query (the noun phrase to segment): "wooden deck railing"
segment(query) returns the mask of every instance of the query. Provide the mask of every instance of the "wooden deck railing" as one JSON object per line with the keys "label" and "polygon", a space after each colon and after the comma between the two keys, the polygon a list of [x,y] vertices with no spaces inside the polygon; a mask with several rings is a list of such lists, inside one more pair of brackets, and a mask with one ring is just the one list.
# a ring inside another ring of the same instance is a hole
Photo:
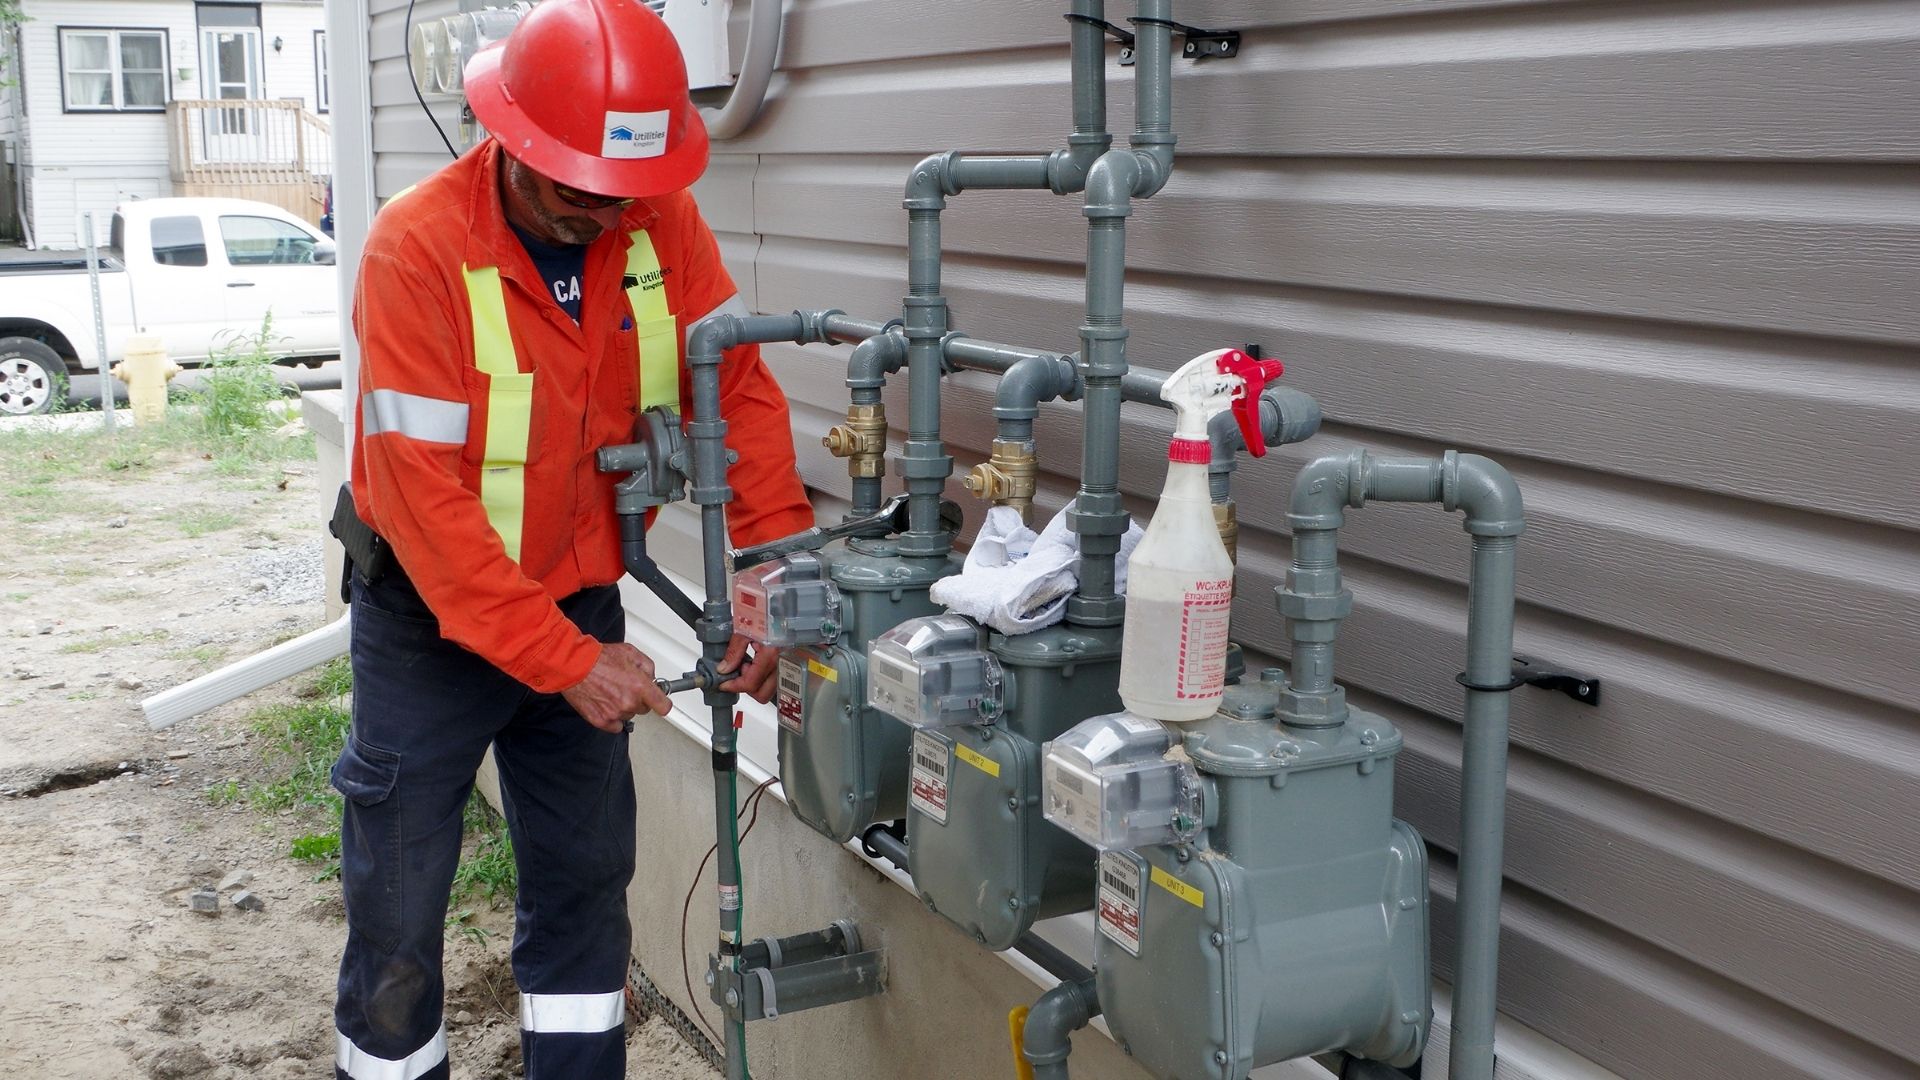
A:
{"label": "wooden deck railing", "polygon": [[332,173],[332,138],[326,120],[307,111],[301,101],[247,100],[177,100],[167,105],[170,165],[177,195],[245,197],[273,203],[317,224],[323,210],[327,183]]}

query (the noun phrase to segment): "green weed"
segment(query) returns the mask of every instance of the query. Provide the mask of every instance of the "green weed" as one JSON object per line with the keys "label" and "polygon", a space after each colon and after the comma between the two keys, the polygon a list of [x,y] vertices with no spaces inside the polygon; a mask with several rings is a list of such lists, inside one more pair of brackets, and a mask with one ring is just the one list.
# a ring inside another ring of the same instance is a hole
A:
{"label": "green weed", "polygon": [[270,313],[256,332],[239,334],[217,347],[205,370],[204,388],[196,392],[203,431],[213,445],[224,446],[243,441],[280,423],[278,416],[268,407],[283,395],[273,372],[274,339]]}
{"label": "green weed", "polygon": [[243,522],[243,517],[237,512],[204,504],[194,504],[175,511],[170,517],[188,538],[197,538],[237,526]]}
{"label": "green weed", "polygon": [[517,887],[517,874],[512,845],[505,821],[476,789],[471,795],[464,813],[464,830],[470,845],[463,854],[454,878],[453,895],[456,901],[473,897],[483,897],[492,903],[513,896]]}
{"label": "green weed", "polygon": [[338,831],[329,833],[311,834],[295,838],[291,843],[289,854],[295,859],[303,861],[321,861],[338,859],[341,851],[341,839]]}
{"label": "green weed", "polygon": [[64,654],[90,654],[102,652],[108,649],[168,640],[171,631],[161,628],[151,628],[144,630],[124,630],[65,644],[58,651]]}

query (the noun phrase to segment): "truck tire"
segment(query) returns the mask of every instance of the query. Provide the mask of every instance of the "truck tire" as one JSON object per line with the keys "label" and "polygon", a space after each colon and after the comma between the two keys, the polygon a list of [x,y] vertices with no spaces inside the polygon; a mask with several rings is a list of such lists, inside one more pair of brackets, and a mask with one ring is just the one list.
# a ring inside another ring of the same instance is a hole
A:
{"label": "truck tire", "polygon": [[65,361],[50,347],[34,339],[22,337],[0,338],[0,415],[26,415],[48,413],[65,404],[68,386],[68,373]]}

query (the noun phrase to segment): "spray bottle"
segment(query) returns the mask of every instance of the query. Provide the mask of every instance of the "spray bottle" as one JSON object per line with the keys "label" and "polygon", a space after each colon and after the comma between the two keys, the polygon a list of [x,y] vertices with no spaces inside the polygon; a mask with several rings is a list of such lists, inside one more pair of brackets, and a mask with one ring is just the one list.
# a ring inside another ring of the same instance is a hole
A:
{"label": "spray bottle", "polygon": [[1129,561],[1119,692],[1126,709],[1139,716],[1164,721],[1195,721],[1214,714],[1223,695],[1231,613],[1233,565],[1215,525],[1206,473],[1212,456],[1208,421],[1223,410],[1235,409],[1249,450],[1257,456],[1265,452],[1258,415],[1260,393],[1267,381],[1282,374],[1281,362],[1255,359],[1238,350],[1221,349],[1194,358],[1165,382],[1160,395],[1176,409],[1176,428],[1168,451],[1169,467],[1163,492],[1144,536]]}

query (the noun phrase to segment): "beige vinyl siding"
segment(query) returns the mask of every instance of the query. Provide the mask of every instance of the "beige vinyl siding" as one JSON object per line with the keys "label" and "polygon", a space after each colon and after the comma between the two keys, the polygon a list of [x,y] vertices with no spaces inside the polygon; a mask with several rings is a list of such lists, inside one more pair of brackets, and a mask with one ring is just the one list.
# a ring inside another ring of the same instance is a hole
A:
{"label": "beige vinyl siding", "polygon": [[[1920,731],[1913,698],[1920,647],[1920,109],[1920,6],[1898,0],[1853,3],[1221,2],[1178,3],[1180,21],[1246,31],[1239,59],[1175,65],[1179,163],[1171,184],[1130,219],[1128,303],[1133,363],[1164,370],[1217,345],[1257,340],[1328,410],[1324,434],[1237,473],[1242,535],[1235,636],[1258,654],[1285,651],[1271,590],[1284,571],[1286,486],[1309,457],[1362,444],[1386,453],[1485,452],[1511,467],[1528,499],[1516,649],[1605,679],[1600,709],[1530,689],[1516,693],[1501,1007],[1513,1017],[1627,1078],[1911,1077],[1920,1067]],[[897,316],[905,270],[902,186],[911,163],[934,150],[1039,151],[1061,146],[1068,123],[1063,3],[847,0],[790,4],[782,65],[761,123],[719,151],[699,193],[749,301],[762,311],[833,306],[870,318]],[[1374,506],[1352,513],[1341,546],[1357,607],[1340,640],[1339,673],[1357,704],[1388,714],[1408,735],[1399,809],[1434,849],[1436,967],[1448,974],[1467,540],[1436,508]],[[1032,191],[957,195],[945,216],[946,286],[958,329],[988,340],[1077,349],[1085,236],[1078,201]],[[765,351],[792,397],[803,475],[827,499],[847,495],[845,468],[817,445],[844,407],[844,350],[771,346]],[[396,9],[374,19],[377,178],[384,197],[437,164],[437,146],[406,89]],[[1163,472],[1165,416],[1128,406],[1121,479],[1137,513],[1148,514]],[[961,476],[992,436],[989,380],[955,377],[944,415]],[[1039,426],[1047,512],[1067,497],[1079,467],[1079,415],[1052,408]],[[1131,127],[1130,72],[1110,64],[1112,127]],[[905,422],[903,386],[887,391],[896,426]]]}

